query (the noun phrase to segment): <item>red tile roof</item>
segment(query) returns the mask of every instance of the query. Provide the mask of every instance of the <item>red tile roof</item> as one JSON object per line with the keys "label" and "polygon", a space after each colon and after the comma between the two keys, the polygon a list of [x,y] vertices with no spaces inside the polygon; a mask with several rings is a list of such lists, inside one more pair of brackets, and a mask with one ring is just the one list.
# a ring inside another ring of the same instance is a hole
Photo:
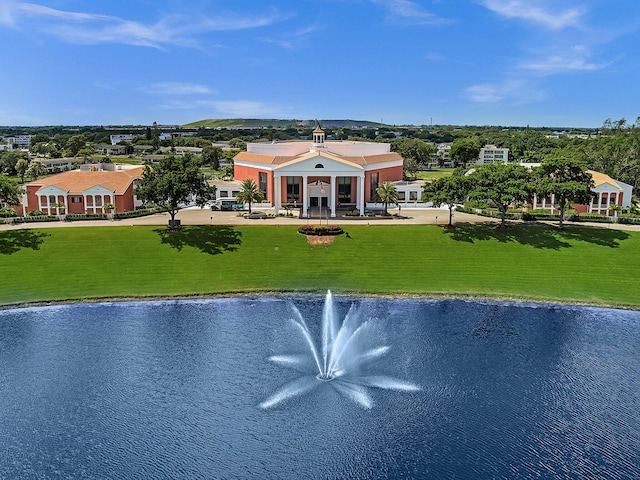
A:
{"label": "red tile roof", "polygon": [[90,188],[96,186],[100,186],[110,191],[120,194],[124,193],[131,184],[133,180],[139,178],[142,174],[144,167],[135,167],[137,168],[112,171],[80,171],[76,170],[62,173],[41,179],[27,184],[27,186],[36,186],[40,188],[51,186],[56,187],[71,194],[80,194]]}

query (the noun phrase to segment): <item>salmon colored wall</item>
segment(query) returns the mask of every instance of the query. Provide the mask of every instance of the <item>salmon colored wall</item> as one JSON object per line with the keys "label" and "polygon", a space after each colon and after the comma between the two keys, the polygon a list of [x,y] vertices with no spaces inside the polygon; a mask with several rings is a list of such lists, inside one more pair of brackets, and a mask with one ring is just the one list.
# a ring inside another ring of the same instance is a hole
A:
{"label": "salmon colored wall", "polygon": [[134,195],[133,197],[134,184],[132,183],[126,190],[123,195],[116,195],[114,203],[116,207],[116,212],[124,212],[131,211],[135,209],[134,204]]}
{"label": "salmon colored wall", "polygon": [[589,208],[587,205],[579,204],[574,204],[573,203],[572,208],[576,210],[576,213],[584,213],[588,212]]}
{"label": "salmon colored wall", "polygon": [[[236,165],[234,168],[234,179],[241,181],[248,179],[253,179],[258,185],[259,181],[258,172],[264,171],[268,174],[268,183],[267,187],[268,195],[268,200],[274,199],[274,177],[273,172],[268,171],[246,166]],[[365,201],[371,201],[369,192],[370,188],[370,177],[371,173],[379,173],[379,183],[390,181],[397,181],[402,180],[402,176],[403,170],[402,166],[397,166],[370,171],[365,173]],[[330,177],[326,176],[308,176],[308,182],[309,184],[320,180],[330,184]],[[352,203],[356,202],[358,181],[357,177],[352,177]],[[284,180],[281,184],[281,201],[286,203],[286,177],[280,177]],[[301,178],[300,189],[300,194],[303,195],[303,187]],[[336,200],[337,198],[337,187],[336,189]]]}
{"label": "salmon colored wall", "polygon": [[30,211],[37,210],[38,206],[38,202],[36,192],[40,187],[36,186],[27,186],[27,202],[25,214]]}
{"label": "salmon colored wall", "polygon": [[234,178],[239,181],[242,181],[248,179],[253,179],[259,186],[259,172],[267,173],[267,201],[271,201],[271,199],[274,199],[274,177],[273,172],[266,170],[238,165],[234,165]]}
{"label": "salmon colored wall", "polygon": [[370,189],[371,187],[371,175],[375,173],[379,173],[378,183],[398,181],[402,180],[402,175],[403,169],[402,166],[392,167],[365,172],[365,202],[372,202]]}
{"label": "salmon colored wall", "polygon": [[68,200],[69,213],[74,214],[83,214],[85,213],[84,204],[84,197],[80,197],[82,198],[82,202],[80,203],[72,203],[71,200],[71,195],[70,197],[69,195]]}

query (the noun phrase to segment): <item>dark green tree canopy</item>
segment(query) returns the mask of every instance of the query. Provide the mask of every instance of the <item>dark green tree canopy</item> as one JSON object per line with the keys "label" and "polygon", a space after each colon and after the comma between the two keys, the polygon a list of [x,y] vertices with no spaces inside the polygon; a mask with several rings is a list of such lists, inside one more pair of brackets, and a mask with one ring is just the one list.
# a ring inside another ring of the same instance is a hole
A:
{"label": "dark green tree canopy", "polygon": [[469,198],[487,201],[495,206],[501,215],[501,226],[505,227],[508,207],[530,202],[533,194],[533,190],[530,170],[520,165],[499,162],[480,166],[469,175],[470,188]]}
{"label": "dark green tree canopy", "polygon": [[584,163],[579,160],[558,155],[550,155],[542,162],[541,166],[535,169],[536,185],[536,193],[545,196],[552,196],[555,206],[560,212],[559,226],[562,227],[565,210],[573,203],[586,204],[590,203],[593,196],[594,183],[591,174],[587,172]]}
{"label": "dark green tree canopy", "polygon": [[435,207],[445,204],[449,210],[449,226],[452,225],[453,210],[456,204],[462,204],[466,201],[470,187],[470,182],[468,177],[464,175],[460,169],[456,169],[453,175],[439,178],[432,182],[425,185],[423,192],[423,199],[425,202],[432,201]]}
{"label": "dark green tree canopy", "polygon": [[209,185],[201,169],[201,163],[199,159],[188,154],[183,156],[177,156],[169,155],[162,159],[158,164],[145,167],[143,174],[137,184],[134,192],[137,197],[145,203],[151,203],[167,209],[171,217],[171,221],[175,222],[175,216],[181,205],[194,201],[199,206],[203,206],[209,201],[215,198],[215,187]]}
{"label": "dark green tree canopy", "polygon": [[19,205],[20,201],[20,196],[23,192],[21,188],[14,182],[10,179],[4,175],[0,174],[0,204],[6,204],[9,206],[14,206]]}
{"label": "dark green tree canopy", "polygon": [[469,138],[462,138],[453,142],[450,152],[450,157],[457,165],[466,165],[475,162],[478,158],[481,149],[476,140]]}

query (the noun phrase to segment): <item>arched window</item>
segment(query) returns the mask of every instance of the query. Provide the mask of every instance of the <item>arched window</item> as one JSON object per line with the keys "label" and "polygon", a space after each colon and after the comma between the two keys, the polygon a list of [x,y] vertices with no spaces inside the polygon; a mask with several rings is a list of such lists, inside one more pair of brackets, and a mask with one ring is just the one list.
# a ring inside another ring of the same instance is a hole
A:
{"label": "arched window", "polygon": [[324,168],[324,165],[322,164],[317,164],[316,163],[315,168]]}

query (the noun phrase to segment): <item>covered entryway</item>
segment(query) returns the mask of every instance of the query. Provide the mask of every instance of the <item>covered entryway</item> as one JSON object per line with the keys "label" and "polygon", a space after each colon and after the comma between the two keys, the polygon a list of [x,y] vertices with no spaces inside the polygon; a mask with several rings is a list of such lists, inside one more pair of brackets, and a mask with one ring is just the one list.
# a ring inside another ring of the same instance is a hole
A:
{"label": "covered entryway", "polygon": [[[364,212],[364,168],[360,165],[339,158],[327,153],[313,152],[299,159],[293,160],[278,166],[274,170],[274,206],[276,214],[289,194],[289,179],[293,178],[294,185],[297,177],[300,183],[301,217],[320,215],[320,209],[322,209],[322,217],[336,217],[336,211],[339,201],[342,183],[348,184],[349,188],[343,187],[345,198],[348,197],[353,206]],[[348,179],[341,182],[340,179]]]}

